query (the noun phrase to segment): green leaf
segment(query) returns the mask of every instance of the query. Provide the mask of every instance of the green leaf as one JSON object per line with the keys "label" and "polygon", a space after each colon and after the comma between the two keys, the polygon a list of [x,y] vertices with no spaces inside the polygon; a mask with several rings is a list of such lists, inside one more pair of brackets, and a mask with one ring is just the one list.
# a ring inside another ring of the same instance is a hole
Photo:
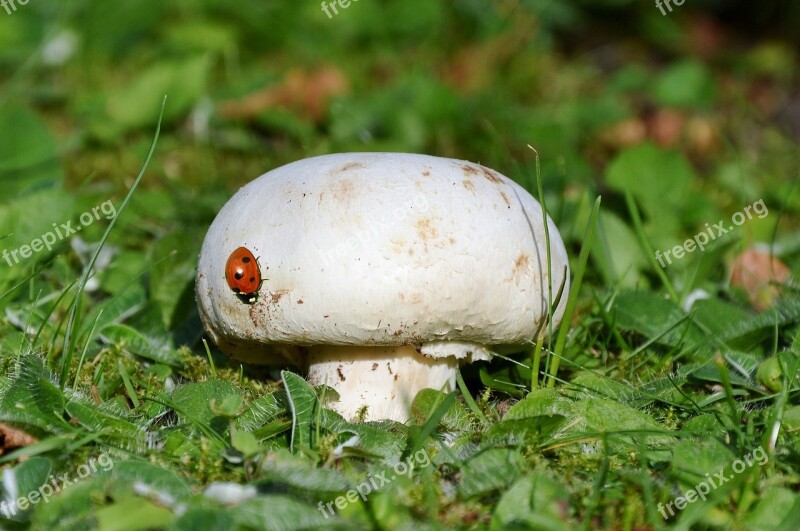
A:
{"label": "green leaf", "polygon": [[603,210],[599,214],[595,237],[591,249],[594,262],[599,265],[607,283],[629,287],[634,287],[640,279],[638,273],[646,264],[641,252],[634,232],[613,212]]}
{"label": "green leaf", "polygon": [[289,371],[280,371],[286,393],[290,410],[292,415],[292,430],[290,448],[294,451],[302,447],[310,447],[312,440],[312,423],[319,406],[319,402],[313,388],[301,377]]}
{"label": "green leaf", "polygon": [[268,495],[243,502],[237,506],[234,515],[237,524],[258,530],[269,531],[287,531],[322,528],[332,526],[341,525],[341,520],[322,513],[317,507],[298,501],[290,497],[281,495]]}
{"label": "green leaf", "polygon": [[171,329],[182,322],[185,316],[192,313],[196,307],[194,284],[197,266],[197,258],[203,238],[192,231],[181,230],[172,233],[160,239],[153,247],[149,259],[153,265],[150,271],[149,284],[151,298],[159,304],[166,329]]}
{"label": "green leaf", "polygon": [[706,343],[706,339],[702,332],[687,318],[687,314],[673,302],[649,291],[640,291],[636,292],[621,292],[615,300],[613,308],[618,328],[637,332],[646,338],[665,345],[676,346],[682,342],[692,346]]}
{"label": "green leaf", "polygon": [[358,443],[355,447],[343,448],[343,454],[346,455],[352,454],[356,455],[362,451],[374,456],[384,459],[391,463],[397,462],[401,457],[405,446],[405,442],[400,434],[399,436],[394,430],[390,431],[387,427],[369,424],[347,424],[339,429],[339,434],[353,434],[359,436]]}
{"label": "green leaf", "polygon": [[[436,408],[447,396],[447,394],[437,390],[431,389],[421,389],[413,400],[411,408],[414,418],[419,422],[423,422],[431,416]],[[459,402],[454,401],[444,413],[440,421],[442,426],[449,430],[456,431],[462,431],[468,428],[471,423],[471,416],[468,410]]]}
{"label": "green leaf", "polygon": [[234,529],[234,517],[231,512],[220,508],[202,507],[190,507],[177,519],[168,527],[169,531],[195,531],[199,529],[217,530],[221,531]]}
{"label": "green leaf", "polygon": [[675,64],[666,69],[658,76],[653,87],[653,96],[656,102],[662,105],[698,109],[709,108],[714,104],[716,97],[716,82],[710,70],[701,62],[694,60],[686,60]]}
{"label": "green leaf", "polygon": [[603,377],[592,372],[584,371],[577,374],[570,383],[571,386],[591,396],[599,396],[617,401],[627,405],[636,404],[640,404],[648,402],[644,397],[641,391],[630,385],[625,384],[607,377]]}
{"label": "green leaf", "polygon": [[[44,246],[44,240],[56,242],[50,245],[53,252],[66,242],[58,237],[59,231],[62,237],[67,237],[59,225],[69,223],[71,229],[75,229],[75,222],[69,218],[73,216],[74,200],[61,190],[49,189],[35,192],[25,196],[15,196],[15,201],[4,205],[0,200],[0,242],[0,253],[4,253],[0,259],[0,282],[23,278],[36,262],[40,262],[52,253],[45,246],[37,253],[31,249],[24,249],[23,246],[31,246],[34,240],[39,239]],[[31,212],[47,212],[47,216],[31,215]],[[25,258],[22,251],[29,257]],[[0,293],[5,291],[0,287]]]}
{"label": "green leaf", "polygon": [[165,124],[169,124],[186,115],[205,92],[210,63],[204,55],[183,61],[161,61],[142,73],[139,78],[109,96],[105,108],[107,116],[97,120],[93,125],[93,132],[101,138],[114,137],[130,130],[147,126],[157,121],[162,100],[166,94],[169,98],[169,104],[165,110],[163,119]]}
{"label": "green leaf", "polygon": [[568,502],[567,492],[563,486],[544,474],[522,477],[514,483],[502,496],[498,502],[492,518],[490,529],[494,531],[509,529],[535,529],[545,531],[566,531],[573,528],[567,523],[567,516],[565,508]]}
{"label": "green leaf", "polygon": [[168,495],[177,501],[191,496],[191,491],[186,482],[164,467],[141,461],[114,461],[111,474],[114,491],[120,493],[132,493],[133,485],[139,483],[161,493]]}
{"label": "green leaf", "polygon": [[551,434],[559,427],[564,424],[566,417],[558,415],[548,416],[543,416],[501,421],[491,426],[484,436],[484,440],[495,446],[506,445],[523,445],[538,441]]}
{"label": "green leaf", "polygon": [[100,332],[107,326],[121,321],[132,316],[142,309],[146,303],[146,293],[140,283],[131,283],[129,278],[125,288],[102,303],[95,305],[83,320],[83,324],[78,335],[78,339],[84,339],[96,322],[95,332]]}
{"label": "green leaf", "polygon": [[598,396],[614,400],[637,409],[644,407],[656,400],[662,399],[667,401],[680,400],[680,395],[676,389],[686,382],[687,378],[682,375],[677,375],[644,382],[637,387],[587,371],[577,373],[570,383],[571,386],[588,396]]}
{"label": "green leaf", "polygon": [[72,427],[68,425],[62,416],[64,409],[64,398],[53,376],[44,366],[42,359],[35,355],[29,355],[21,358],[18,367],[10,384],[0,398],[0,421],[15,422],[29,427],[34,427],[46,433],[58,433],[73,432]]}
{"label": "green leaf", "polygon": [[609,165],[606,171],[606,181],[611,188],[622,194],[629,190],[642,207],[650,224],[656,228],[661,239],[654,242],[657,248],[665,239],[669,247],[675,244],[674,239],[682,219],[692,220],[691,209],[695,207],[691,199],[691,183],[695,181],[696,177],[690,164],[680,153],[663,150],[650,143],[622,151]]}
{"label": "green leaf", "polygon": [[543,416],[553,416],[555,415],[566,416],[572,413],[572,400],[561,396],[559,391],[555,389],[534,389],[523,399],[511,406],[502,419],[504,420],[520,419]]}
{"label": "green leaf", "polygon": [[520,454],[514,450],[499,448],[489,448],[467,460],[461,467],[462,480],[458,487],[459,494],[465,498],[486,494],[493,491],[503,489],[516,480],[524,466],[524,461]]}
{"label": "green leaf", "polygon": [[776,305],[769,309],[747,319],[743,319],[733,323],[724,329],[726,330],[720,334],[720,339],[727,342],[736,339],[742,339],[754,332],[766,329],[772,329],[777,326],[783,326],[800,321],[800,298],[796,297],[785,297],[780,299]]}
{"label": "green leaf", "polygon": [[146,531],[152,529],[162,529],[174,520],[174,515],[169,509],[137,496],[129,496],[111,505],[100,508],[94,514],[98,528],[107,531]]}
{"label": "green leaf", "polygon": [[212,412],[216,415],[228,418],[233,418],[237,417],[243,403],[243,397],[239,394],[229,394],[220,399],[212,398],[210,404]]}
{"label": "green leaf", "polygon": [[65,408],[68,414],[79,422],[85,428],[91,432],[101,432],[110,438],[114,439],[124,446],[134,451],[146,448],[145,431],[144,426],[139,426],[127,420],[124,416],[126,412],[121,410],[114,402],[108,402],[100,406],[86,400],[84,401],[70,401]]}
{"label": "green leaf", "polygon": [[422,426],[412,425],[409,430],[408,444],[406,450],[407,454],[414,453],[422,448],[425,444],[427,440],[434,432],[446,414],[453,406],[458,395],[458,391],[454,391],[447,394],[442,393],[438,395],[439,399],[435,402],[433,407],[425,420],[425,422]]}
{"label": "green leaf", "polygon": [[287,396],[284,393],[275,392],[262,396],[247,405],[245,410],[236,420],[236,425],[237,429],[245,431],[252,431],[258,429],[279,416],[288,412]]}
{"label": "green leaf", "polygon": [[[1,105],[0,110],[0,131],[6,132],[0,145],[0,189],[4,190],[0,198],[0,203],[5,203],[12,199],[16,202],[25,194],[33,190],[62,183],[63,173],[58,158],[55,140],[44,122],[33,112],[24,105]],[[53,215],[48,215],[44,221],[54,221],[65,222],[69,219],[52,219]],[[62,192],[60,201],[67,200]],[[26,212],[40,212],[40,210],[27,210]]]}
{"label": "green leaf", "polygon": [[123,324],[107,324],[99,334],[106,342],[118,345],[135,355],[174,367],[181,367],[184,363],[176,351],[167,343],[158,343],[154,340],[151,340],[134,328]]}
{"label": "green leaf", "polygon": [[756,315],[721,299],[715,298],[697,300],[692,307],[692,312],[694,321],[713,334],[718,337],[730,336],[728,330],[732,327],[741,328],[749,328],[749,323]]}
{"label": "green leaf", "polygon": [[[7,506],[16,507],[17,512],[13,520],[24,521],[30,517],[30,509],[35,506],[30,503],[29,494],[46,484],[52,469],[52,464],[49,459],[41,457],[33,457],[4,472],[2,486],[3,498]],[[23,508],[15,505],[17,500],[24,497],[28,498],[29,505]],[[37,503],[42,501],[40,492]]]}
{"label": "green leaf", "polygon": [[269,455],[263,465],[263,482],[269,484],[278,483],[313,492],[320,492],[327,493],[345,491],[353,487],[350,483],[339,471],[327,468],[316,467],[309,459],[292,455],[286,450],[279,450]]}
{"label": "green leaf", "polygon": [[256,453],[261,450],[261,446],[258,444],[258,440],[251,432],[237,431],[231,436],[231,443],[232,447],[242,453],[246,458]]}
{"label": "green leaf", "polygon": [[681,482],[684,486],[691,487],[706,479],[706,473],[714,474],[726,468],[730,468],[731,463],[738,458],[721,442],[716,438],[710,437],[700,440],[687,440],[681,441],[674,445],[670,474]]}
{"label": "green leaf", "polygon": [[[774,530],[789,529],[780,527],[781,525],[795,507],[800,507],[800,496],[798,496],[788,489],[776,486],[767,490],[754,509],[748,512],[743,519],[744,529],[749,531]],[[798,521],[796,519],[793,524],[796,526]]]}
{"label": "green leaf", "polygon": [[[733,385],[749,387],[755,387],[756,385],[754,377],[760,361],[760,357],[753,354],[729,351],[724,354],[730,369],[730,380]],[[692,378],[717,383],[724,383],[718,368],[712,363],[708,363],[690,371],[689,374]],[[683,367],[687,370],[692,367],[688,365]]]}
{"label": "green leaf", "polygon": [[610,439],[612,448],[621,451],[627,448],[640,448],[644,447],[659,448],[664,448],[672,442],[673,438],[664,434],[667,430],[654,420],[651,416],[615,401],[602,398],[590,398],[573,403],[569,424],[570,428],[566,433],[600,438],[606,436]]}
{"label": "green leaf", "polygon": [[219,415],[214,411],[212,402],[219,403],[231,396],[241,401],[241,391],[230,382],[222,380],[210,380],[205,382],[185,384],[175,389],[172,393],[171,398],[176,409],[180,414],[185,415],[190,419],[208,424]]}

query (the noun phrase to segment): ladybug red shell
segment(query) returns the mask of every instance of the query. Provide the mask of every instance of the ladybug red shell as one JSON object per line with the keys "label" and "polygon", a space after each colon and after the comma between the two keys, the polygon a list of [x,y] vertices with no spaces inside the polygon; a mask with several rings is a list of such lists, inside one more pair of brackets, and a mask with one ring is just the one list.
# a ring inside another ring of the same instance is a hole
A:
{"label": "ladybug red shell", "polygon": [[254,302],[262,282],[261,276],[256,258],[250,250],[245,247],[239,247],[231,253],[226,263],[225,274],[227,284],[236,294],[247,298],[247,302]]}

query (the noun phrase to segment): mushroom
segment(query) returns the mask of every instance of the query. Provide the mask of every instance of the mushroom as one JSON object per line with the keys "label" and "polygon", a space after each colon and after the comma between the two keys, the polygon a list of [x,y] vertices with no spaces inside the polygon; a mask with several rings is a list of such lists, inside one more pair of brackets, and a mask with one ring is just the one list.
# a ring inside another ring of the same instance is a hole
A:
{"label": "mushroom", "polygon": [[232,358],[253,363],[295,366],[307,372],[310,384],[333,387],[341,398],[329,406],[347,418],[408,420],[412,398],[422,389],[453,390],[459,364],[491,359],[493,346],[525,344],[547,330],[548,300],[563,286],[563,293],[553,313],[552,327],[561,320],[569,287],[568,257],[557,229],[548,217],[552,282],[548,278],[547,249],[542,208],[528,192],[508,178],[484,166],[464,161],[423,155],[391,153],[349,153],[308,158],[274,169],[241,188],[223,207],[209,229],[201,250],[196,288],[201,318],[211,339]]}

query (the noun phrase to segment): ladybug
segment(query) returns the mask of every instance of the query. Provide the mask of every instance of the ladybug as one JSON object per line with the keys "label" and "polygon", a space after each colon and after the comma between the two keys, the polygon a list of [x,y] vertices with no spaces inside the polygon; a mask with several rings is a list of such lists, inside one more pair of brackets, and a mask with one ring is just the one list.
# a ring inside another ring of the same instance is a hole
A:
{"label": "ladybug", "polygon": [[262,280],[256,258],[250,250],[245,247],[239,247],[232,252],[228,258],[225,270],[225,276],[228,286],[244,301],[250,303],[254,302],[257,298],[257,293],[261,286]]}

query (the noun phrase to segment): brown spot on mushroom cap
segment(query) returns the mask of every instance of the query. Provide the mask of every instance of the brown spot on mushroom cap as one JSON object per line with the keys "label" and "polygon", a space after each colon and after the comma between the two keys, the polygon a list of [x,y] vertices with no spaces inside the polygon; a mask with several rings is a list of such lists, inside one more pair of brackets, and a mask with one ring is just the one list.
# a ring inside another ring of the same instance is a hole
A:
{"label": "brown spot on mushroom cap", "polygon": [[459,165],[465,175],[469,177],[480,174],[494,184],[503,184],[503,180],[497,173],[490,169],[480,165],[464,164]]}
{"label": "brown spot on mushroom cap", "polygon": [[407,297],[405,293],[400,292],[398,295],[400,301],[411,304],[418,304],[422,302],[423,298],[422,293],[416,292],[411,294]]}
{"label": "brown spot on mushroom cap", "polygon": [[418,235],[421,240],[426,241],[436,238],[438,235],[438,230],[433,224],[433,218],[424,218],[417,221],[416,226]]}
{"label": "brown spot on mushroom cap", "polygon": [[355,186],[352,180],[348,179],[343,179],[337,184],[333,192],[334,197],[339,201],[344,202],[349,202],[354,194],[355,190]]}
{"label": "brown spot on mushroom cap", "polygon": [[372,371],[375,371],[379,366],[379,364],[377,363],[373,363],[372,366]]}
{"label": "brown spot on mushroom cap", "polygon": [[485,178],[491,182],[497,184],[502,184],[503,181],[498,174],[488,168],[479,165],[480,170]]}
{"label": "brown spot on mushroom cap", "polygon": [[271,317],[269,313],[269,305],[255,304],[248,309],[248,314],[253,325],[258,329],[270,329],[270,321]]}
{"label": "brown spot on mushroom cap", "polygon": [[509,200],[506,194],[502,191],[499,192],[503,200],[509,209],[511,208],[511,205]]}
{"label": "brown spot on mushroom cap", "polygon": [[474,167],[468,164],[462,164],[461,167],[465,175],[470,176],[476,175],[478,174],[478,170]]}
{"label": "brown spot on mushroom cap", "polygon": [[530,257],[526,254],[522,254],[514,261],[513,272],[513,278],[518,281],[524,276],[529,266],[530,262]]}
{"label": "brown spot on mushroom cap", "polygon": [[467,179],[464,179],[462,183],[463,187],[471,192],[475,193],[475,189],[474,184],[471,180]]}
{"label": "brown spot on mushroom cap", "polygon": [[428,170],[422,172],[422,175],[428,177],[426,176],[430,176],[430,171],[426,171]]}
{"label": "brown spot on mushroom cap", "polygon": [[337,373],[341,381],[345,381],[346,379],[346,378],[343,373],[342,369],[342,365],[339,365],[337,368]]}
{"label": "brown spot on mushroom cap", "polygon": [[354,161],[345,164],[335,171],[338,173],[344,173],[348,171],[354,169],[363,168],[367,167],[363,163]]}
{"label": "brown spot on mushroom cap", "polygon": [[288,294],[289,290],[284,289],[280,289],[270,293],[272,303],[278,303],[284,295]]}

